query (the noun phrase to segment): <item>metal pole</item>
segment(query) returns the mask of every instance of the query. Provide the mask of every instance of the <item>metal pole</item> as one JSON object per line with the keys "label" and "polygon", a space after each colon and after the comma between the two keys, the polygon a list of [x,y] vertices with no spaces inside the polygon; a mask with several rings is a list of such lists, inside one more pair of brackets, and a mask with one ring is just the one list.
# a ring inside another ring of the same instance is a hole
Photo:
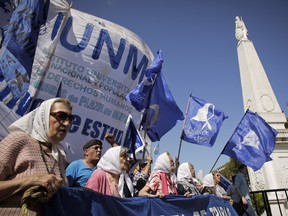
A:
{"label": "metal pole", "polygon": [[182,144],[182,138],[181,138],[183,133],[186,122],[187,112],[188,114],[189,103],[190,105],[191,96],[193,94],[190,94],[190,97],[189,95],[188,100],[186,108],[184,123],[183,124],[181,133],[179,146],[178,150],[178,154],[176,159],[179,161],[180,156],[180,152]]}

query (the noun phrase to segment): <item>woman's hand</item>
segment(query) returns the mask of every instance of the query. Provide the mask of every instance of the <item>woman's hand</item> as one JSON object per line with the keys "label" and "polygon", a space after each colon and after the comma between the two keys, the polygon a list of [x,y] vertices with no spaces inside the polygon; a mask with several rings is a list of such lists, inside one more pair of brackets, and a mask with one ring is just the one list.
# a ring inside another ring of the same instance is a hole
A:
{"label": "woman's hand", "polygon": [[49,194],[54,194],[61,185],[63,180],[63,179],[56,176],[57,175],[49,174],[46,174],[42,175],[31,176],[33,179],[31,185],[39,185],[44,187],[47,188]]}
{"label": "woman's hand", "polygon": [[49,194],[52,194],[56,192],[59,187],[62,183],[62,178],[60,178],[52,174],[45,174],[41,175],[37,174],[39,175],[33,175],[20,178],[11,179],[11,180],[0,181],[0,201],[1,201],[21,191],[24,191],[33,186],[38,185],[47,188]]}
{"label": "woman's hand", "polygon": [[192,197],[192,194],[189,192],[187,192],[183,195],[188,198]]}

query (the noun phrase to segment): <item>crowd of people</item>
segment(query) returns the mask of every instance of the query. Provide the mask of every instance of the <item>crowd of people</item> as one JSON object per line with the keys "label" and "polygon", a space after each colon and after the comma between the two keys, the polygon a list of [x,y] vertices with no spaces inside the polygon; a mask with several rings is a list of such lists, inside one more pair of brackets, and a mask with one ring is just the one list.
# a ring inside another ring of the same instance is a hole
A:
{"label": "crowd of people", "polygon": [[64,151],[59,143],[65,139],[73,120],[72,105],[67,99],[54,98],[44,101],[41,105],[12,124],[9,128],[10,134],[1,141],[0,146],[0,215],[19,215],[24,212],[34,215],[43,215],[44,208],[42,204],[48,201],[60,186],[79,187],[85,187],[101,194],[120,197],[148,196],[161,198],[167,195],[180,195],[188,197],[203,194],[213,194],[227,200],[233,199],[233,206],[239,215],[243,215],[249,211],[249,215],[253,215],[253,210],[245,177],[248,167],[241,165],[232,185],[225,191],[220,185],[220,174],[212,172],[205,176],[202,183],[195,177],[195,169],[191,162],[180,163],[176,159],[176,164],[168,152],[164,152],[157,157],[152,169],[153,158],[148,155],[145,161],[138,161],[138,164],[133,164],[127,148],[117,145],[112,134],[108,134],[104,137],[111,146],[102,156],[102,140],[93,139],[84,144],[83,149],[84,154],[83,158],[72,162],[68,165]]}

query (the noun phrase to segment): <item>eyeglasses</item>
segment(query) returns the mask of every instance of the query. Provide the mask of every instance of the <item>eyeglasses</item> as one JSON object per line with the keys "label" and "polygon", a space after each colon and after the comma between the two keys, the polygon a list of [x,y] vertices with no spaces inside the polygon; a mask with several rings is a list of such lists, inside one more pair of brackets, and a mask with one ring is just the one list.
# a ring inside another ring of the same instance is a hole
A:
{"label": "eyeglasses", "polygon": [[94,146],[93,149],[98,150],[100,150],[101,152],[102,148],[101,146]]}
{"label": "eyeglasses", "polygon": [[62,111],[57,111],[59,112],[51,112],[50,115],[52,116],[58,121],[62,123],[66,122],[68,118],[69,123],[71,123],[72,122],[74,118],[73,115],[69,114],[66,113]]}
{"label": "eyeglasses", "polygon": [[130,159],[128,154],[124,154],[119,157],[122,157],[124,159],[128,159],[129,158]]}

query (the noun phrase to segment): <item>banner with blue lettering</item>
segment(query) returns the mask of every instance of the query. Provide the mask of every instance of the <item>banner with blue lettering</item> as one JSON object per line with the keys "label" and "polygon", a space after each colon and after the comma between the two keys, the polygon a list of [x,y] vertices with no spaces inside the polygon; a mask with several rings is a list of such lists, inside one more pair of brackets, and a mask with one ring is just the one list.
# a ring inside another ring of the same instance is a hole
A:
{"label": "banner with blue lettering", "polygon": [[[30,105],[32,98],[29,91],[28,92],[33,61],[37,45],[38,36],[42,25],[45,24],[46,20],[49,3],[49,1],[39,0],[26,0],[19,3],[15,2],[15,4],[9,1],[1,1],[0,6],[5,13],[0,16],[1,21],[6,21],[6,23],[1,22],[0,31],[1,36],[0,47],[0,117],[1,121],[0,132],[1,137],[7,133],[6,123],[8,124],[16,120],[19,116],[23,116],[26,112]],[[12,12],[11,17],[8,18],[8,13]]]}
{"label": "banner with blue lettering", "polygon": [[142,216],[150,215],[157,216],[168,216],[175,215],[184,216],[199,215],[212,216],[216,215],[227,216],[232,216],[237,214],[229,202],[219,197],[212,195],[198,195],[191,198],[187,198],[183,196],[166,196],[163,198],[140,197],[124,198],[103,195],[86,188],[74,188],[62,187],[57,192],[45,206],[45,215],[50,216],[67,216],[89,215],[92,216],[96,215],[133,216],[137,215]]}
{"label": "banner with blue lettering", "polygon": [[110,145],[103,140],[106,133],[113,133],[116,141],[119,145],[123,138],[125,124],[130,113],[136,121],[134,123],[139,125],[141,116],[125,98],[132,88],[142,81],[145,72],[153,58],[152,52],[142,39],[132,32],[112,22],[84,13],[72,8],[65,0],[51,0],[46,25],[41,27],[28,90],[33,99],[30,110],[34,109],[44,100],[57,96],[68,99],[72,102],[75,117],[68,135],[62,144],[66,148],[69,161],[83,157],[82,145],[94,137],[104,141],[103,150],[104,153]]}

